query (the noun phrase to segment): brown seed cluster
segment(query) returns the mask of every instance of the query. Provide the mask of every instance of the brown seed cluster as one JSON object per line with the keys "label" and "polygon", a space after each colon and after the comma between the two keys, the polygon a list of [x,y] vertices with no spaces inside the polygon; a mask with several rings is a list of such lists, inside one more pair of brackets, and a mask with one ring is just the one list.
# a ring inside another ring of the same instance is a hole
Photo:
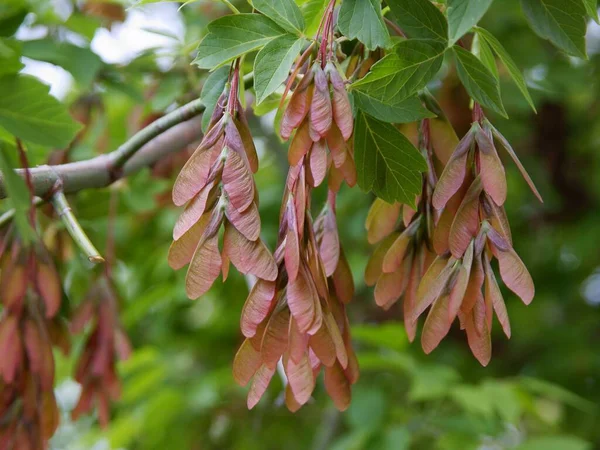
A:
{"label": "brown seed cluster", "polygon": [[0,406],[0,449],[45,449],[47,442],[54,433],[59,423],[59,414],[53,390],[54,371],[53,344],[68,352],[69,348],[68,333],[57,316],[61,303],[62,291],[59,277],[50,256],[41,244],[22,245],[18,240],[5,236],[2,242],[0,281],[0,298],[3,307],[0,319]]}
{"label": "brown seed cluster", "polygon": [[119,399],[121,392],[121,384],[116,372],[116,365],[117,359],[124,360],[128,358],[131,352],[130,343],[119,322],[116,293],[107,276],[102,276],[92,287],[84,300],[73,314],[70,326],[72,333],[82,333],[87,326],[91,326],[91,332],[86,341],[75,371],[75,380],[81,384],[82,390],[78,403],[72,412],[72,420],[77,420],[81,415],[91,412],[95,404],[98,411],[99,421],[102,426],[107,426],[110,418],[110,403]]}
{"label": "brown seed cluster", "polygon": [[[367,220],[370,240],[383,240],[375,252],[367,268],[366,279],[368,284],[377,283],[375,294],[377,304],[387,308],[404,293],[404,319],[409,338],[414,339],[418,317],[429,309],[421,337],[422,347],[427,354],[436,348],[449,331],[454,320],[458,318],[462,329],[466,331],[470,349],[483,366],[491,359],[491,343],[490,334],[494,312],[506,335],[510,338],[510,326],[506,307],[492,265],[493,259],[497,259],[500,275],[506,286],[515,293],[528,305],[534,297],[534,285],[526,267],[513,249],[510,229],[504,208],[507,192],[505,172],[496,149],[496,143],[500,144],[516,162],[524,177],[537,197],[541,198],[508,142],[485,118],[480,108],[475,106],[476,119],[467,135],[461,140],[447,162],[438,180],[425,183],[417,213],[405,205],[390,205],[380,201],[375,202]],[[396,223],[402,211],[403,223],[397,232]],[[428,173],[435,174],[431,164]]]}
{"label": "brown seed cluster", "polygon": [[[275,254],[278,274],[275,281],[259,280],[248,297],[242,313],[241,326],[246,339],[237,354],[234,363],[234,375],[237,382],[244,386],[252,379],[247,405],[252,408],[262,397],[280,362],[286,377],[286,406],[294,412],[308,401],[315,387],[316,377],[323,366],[325,374],[325,388],[339,410],[348,408],[351,395],[350,386],[358,380],[358,365],[352,346],[345,306],[353,296],[354,286],[350,269],[340,245],[335,212],[336,193],[344,180],[351,185],[355,184],[356,176],[352,150],[349,144],[353,129],[353,117],[343,79],[333,64],[317,60],[310,66],[294,90],[283,116],[281,128],[282,138],[291,140],[288,156],[290,166],[281,208],[278,244]],[[311,189],[322,184],[328,176],[329,194],[327,205],[313,224],[311,213]]]}
{"label": "brown seed cluster", "polygon": [[[173,233],[174,240],[169,252],[169,264],[176,270],[189,264],[186,280],[186,288],[189,298],[197,298],[207,292],[221,273],[226,280],[230,260],[241,273],[253,275],[260,279],[274,281],[277,276],[277,267],[271,254],[260,238],[260,217],[258,211],[258,194],[252,174],[258,170],[258,157],[242,107],[238,99],[239,69],[237,65],[232,80],[218,101],[201,144],[182,169],[173,187],[173,201],[177,206],[187,205],[176,224]],[[223,247],[219,252],[219,230],[224,227]]]}

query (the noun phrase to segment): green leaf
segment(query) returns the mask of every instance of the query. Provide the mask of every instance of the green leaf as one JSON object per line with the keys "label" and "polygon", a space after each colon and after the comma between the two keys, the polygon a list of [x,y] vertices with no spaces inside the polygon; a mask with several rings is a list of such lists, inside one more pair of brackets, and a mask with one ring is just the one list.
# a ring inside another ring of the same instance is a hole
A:
{"label": "green leaf", "polygon": [[306,25],[304,31],[307,36],[313,36],[316,32],[319,26],[322,17],[328,4],[328,0],[308,0],[303,2],[301,6],[301,11]]}
{"label": "green leaf", "polygon": [[24,140],[42,145],[63,148],[70,143],[81,126],[71,118],[66,107],[55,98],[49,95],[49,87],[32,77],[20,75],[7,75],[0,78],[0,125],[14,135]]}
{"label": "green leaf", "polygon": [[447,44],[448,36],[448,25],[446,19],[439,9],[428,0],[388,0],[388,4],[399,26],[406,32],[409,37],[414,38],[433,39]]}
{"label": "green leaf", "polygon": [[304,29],[304,19],[300,10],[300,9],[293,0],[252,0],[251,2],[256,9],[274,21],[284,29],[296,34],[300,34]]}
{"label": "green leaf", "polygon": [[409,450],[410,446],[412,433],[407,426],[398,426],[396,425],[391,428],[386,430],[382,436],[382,444],[379,450]]}
{"label": "green leaf", "polygon": [[219,97],[224,91],[228,78],[230,70],[229,66],[223,66],[211,73],[209,75],[204,82],[200,97],[205,106],[205,110],[202,119],[202,128],[205,132]]}
{"label": "green leaf", "polygon": [[31,199],[29,191],[23,179],[15,173],[7,147],[3,142],[0,142],[0,170],[2,174],[3,185],[8,197],[7,202],[15,211],[14,221],[20,236],[26,244],[33,241],[34,236],[34,232],[29,222],[28,215]]}
{"label": "green leaf", "polygon": [[479,58],[479,59],[496,79],[499,79],[499,74],[494,54],[490,46],[485,39],[482,38],[479,34],[475,34],[473,38],[472,49],[472,53]]}
{"label": "green leaf", "polygon": [[[352,402],[346,413],[344,418],[353,429],[361,430],[360,429],[373,431],[377,429],[383,424],[385,417],[386,406],[389,400],[384,394],[383,390],[376,386],[366,384],[357,386],[353,389]],[[361,446],[360,448],[367,448]]]}
{"label": "green leaf", "polygon": [[426,365],[418,364],[413,372],[411,389],[408,394],[409,399],[413,401],[422,401],[440,399],[446,397],[460,379],[459,374],[452,367],[436,364],[428,364]]}
{"label": "green leaf", "polygon": [[573,407],[590,414],[597,412],[597,407],[595,403],[572,392],[558,385],[545,380],[531,377],[520,377],[520,383],[523,388],[536,394],[541,395]]}
{"label": "green leaf", "polygon": [[0,75],[11,74],[17,73],[24,67],[20,60],[21,53],[20,52],[21,43],[10,39],[0,38]]}
{"label": "green leaf", "polygon": [[499,82],[487,68],[473,54],[461,47],[455,45],[453,49],[455,57],[458,75],[462,83],[469,94],[474,100],[483,106],[491,109],[505,117],[507,117],[500,95]]}
{"label": "green leaf", "polygon": [[24,4],[20,4],[16,1],[14,5],[0,5],[0,36],[5,37],[12,36],[19,28],[28,12]]}
{"label": "green leaf", "polygon": [[526,82],[521,72],[512,58],[499,41],[488,31],[481,28],[476,28],[477,34],[482,38],[481,43],[484,41],[489,45],[498,56],[506,68],[516,85],[532,108],[535,112],[535,106],[527,87]]}
{"label": "green leaf", "polygon": [[356,341],[383,348],[401,351],[405,349],[408,345],[408,340],[406,332],[404,328],[399,322],[394,323],[390,323],[374,325],[360,325],[353,327],[352,336]]}
{"label": "green leaf", "polygon": [[253,105],[253,111],[254,115],[259,116],[263,116],[274,110],[278,108],[281,101],[282,94],[274,93],[263,100],[263,102],[259,104]]}
{"label": "green leaf", "polygon": [[258,53],[254,62],[254,87],[257,98],[257,105],[263,101],[279,87],[287,78],[294,61],[301,50],[305,42],[303,38],[300,39],[293,35],[284,35],[271,41],[262,49]]}
{"label": "green leaf", "polygon": [[171,74],[166,74],[160,81],[155,92],[152,97],[150,104],[151,108],[155,111],[163,111],[169,107],[179,97],[183,94],[186,84],[184,78],[179,74],[173,73]]}
{"label": "green leaf", "polygon": [[276,37],[286,34],[284,30],[269,18],[259,14],[236,14],[222,17],[208,24],[208,33],[198,46],[198,55],[194,61],[200,68],[212,70],[248,52],[259,49]]}
{"label": "green leaf", "polygon": [[388,46],[390,41],[390,37],[382,16],[380,0],[343,0],[339,13],[338,26],[341,32],[350,39],[357,39],[364,44],[367,49],[373,50],[379,47],[384,48]]}
{"label": "green leaf", "polygon": [[48,62],[60,66],[72,74],[75,80],[83,87],[88,87],[92,82],[103,65],[103,63],[99,56],[97,55],[88,48],[83,48],[64,42],[58,42],[48,38],[44,39],[27,41],[23,42],[23,55],[32,59]]}
{"label": "green leaf", "polygon": [[451,398],[463,409],[473,415],[480,415],[490,420],[494,412],[494,407],[490,398],[484,393],[482,388],[475,386],[464,384],[460,384],[451,389],[450,394]]}
{"label": "green leaf", "polygon": [[581,0],[521,0],[523,10],[533,30],[541,37],[550,41],[559,48],[571,55],[587,59],[585,44],[586,22],[586,8]]}
{"label": "green leaf", "polygon": [[553,436],[538,437],[527,440],[526,442],[516,447],[516,450],[590,450],[593,448],[592,444],[577,437],[574,436],[559,435]]}
{"label": "green leaf", "polygon": [[598,13],[598,5],[597,0],[583,0],[584,2],[584,6],[588,15],[594,20],[598,23],[600,24],[600,19]]}
{"label": "green leaf", "polygon": [[494,53],[488,42],[478,34],[473,35],[473,40],[471,48],[472,53],[481,61],[495,78],[499,80],[500,76],[498,69],[496,58]]}
{"label": "green leaf", "polygon": [[65,27],[84,37],[90,42],[94,37],[97,29],[102,26],[102,21],[98,18],[75,12],[69,16],[69,17],[64,24]]}
{"label": "green leaf", "polygon": [[373,65],[369,73],[364,77],[351,85],[352,89],[365,93],[370,97],[388,105],[395,105],[408,98],[424,87],[437,73],[442,63],[445,46],[438,41],[430,40],[409,39],[401,42],[394,47],[394,51]]}
{"label": "green leaf", "polygon": [[373,191],[377,196],[390,203],[397,201],[415,206],[415,197],[421,192],[422,177],[420,173],[427,170],[426,162],[419,152],[399,130],[391,125],[373,118],[359,110],[356,121],[354,143],[358,183],[364,191]]}
{"label": "green leaf", "polygon": [[354,101],[356,106],[375,118],[382,121],[392,123],[408,123],[418,121],[427,118],[432,118],[436,116],[424,107],[418,96],[413,96],[393,104],[387,104],[364,93],[357,90],[353,92]]}
{"label": "green leaf", "polygon": [[457,41],[474,26],[478,23],[490,6],[493,0],[447,0],[447,11],[449,35],[449,45],[453,45]]}
{"label": "green leaf", "polygon": [[331,443],[329,450],[361,450],[368,448],[368,444],[373,434],[373,430],[359,428],[358,430],[349,432]]}
{"label": "green leaf", "polygon": [[514,383],[490,379],[484,382],[482,386],[485,396],[490,399],[496,411],[502,419],[509,423],[517,423],[519,420],[523,411],[522,402],[520,397],[520,393]]}

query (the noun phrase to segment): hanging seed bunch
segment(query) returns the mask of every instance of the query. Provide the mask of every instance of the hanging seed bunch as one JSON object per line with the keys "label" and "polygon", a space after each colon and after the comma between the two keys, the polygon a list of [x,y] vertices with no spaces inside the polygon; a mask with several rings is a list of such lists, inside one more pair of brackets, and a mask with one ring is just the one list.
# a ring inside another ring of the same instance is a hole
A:
{"label": "hanging seed bunch", "polygon": [[379,199],[375,200],[367,216],[366,225],[369,243],[380,243],[369,261],[365,273],[365,283],[370,286],[375,285],[375,300],[377,305],[387,310],[403,297],[403,311],[405,327],[410,341],[414,340],[416,333],[416,323],[413,319],[413,312],[417,303],[417,289],[423,276],[436,256],[433,250],[433,226],[438,217],[437,211],[431,206],[431,198],[436,181],[436,176],[433,164],[434,153],[431,140],[429,119],[424,119],[419,130],[419,147],[428,164],[428,172],[423,175],[422,194],[416,200],[417,209],[413,209],[409,205],[397,203],[391,204]]}
{"label": "hanging seed bunch", "polygon": [[[272,256],[260,238],[260,219],[257,206],[258,194],[252,174],[258,170],[258,159],[244,111],[238,99],[240,76],[238,59],[232,67],[232,72],[224,93],[220,96],[201,144],[182,169],[173,187],[173,202],[179,206],[187,204],[174,228],[173,236],[174,240],[169,251],[169,264],[176,270],[189,264],[186,280],[186,290],[189,298],[197,298],[207,292],[222,271],[224,280],[227,276],[230,260],[242,274],[251,274],[260,279],[274,281],[277,276],[277,268]],[[219,231],[223,225],[225,231],[221,253],[218,246]]]}
{"label": "hanging seed bunch", "polygon": [[334,14],[333,5],[331,3],[320,27],[321,39],[318,54],[312,63],[311,46],[300,58],[285,91],[295,79],[295,74],[304,69],[305,73],[293,92],[283,115],[280,132],[282,139],[287,140],[292,137],[288,153],[289,166],[296,167],[303,164],[307,166],[306,176],[308,184],[312,187],[318,187],[330,172],[329,183],[330,189],[337,191],[344,180],[352,187],[356,182],[356,169],[354,163],[352,144],[350,139],[353,133],[354,120],[351,106],[343,77],[338,70],[334,59],[333,44]]}
{"label": "hanging seed bunch", "polygon": [[118,299],[114,288],[111,284],[108,276],[104,275],[93,284],[83,301],[74,312],[70,328],[73,333],[82,333],[86,327],[91,325],[91,332],[88,337],[76,367],[75,380],[81,384],[82,390],[78,403],[72,412],[72,420],[77,420],[81,415],[91,412],[95,404],[98,411],[99,422],[103,427],[107,426],[110,418],[110,403],[119,399],[121,392],[121,384],[116,372],[116,360],[124,360],[128,358],[131,352],[131,347],[128,339],[120,323],[118,315]]}
{"label": "hanging seed bunch", "polygon": [[[310,47],[300,58],[290,80],[290,84],[303,66],[306,70],[301,80],[296,86],[283,116],[281,134],[284,139],[292,138],[289,150],[290,166],[281,208],[278,244],[275,253],[278,277],[274,280],[258,280],[247,300],[242,313],[241,326],[245,339],[234,360],[234,377],[241,386],[252,381],[248,397],[248,407],[253,408],[265,392],[280,363],[287,380],[285,402],[290,411],[296,411],[309,400],[315,387],[316,377],[323,366],[325,373],[325,388],[339,410],[348,408],[351,395],[350,386],[358,380],[358,364],[352,347],[345,304],[351,300],[354,290],[352,276],[340,245],[335,214],[336,193],[344,179],[351,185],[356,179],[352,152],[347,143],[353,132],[353,118],[344,83],[333,62],[331,48],[334,25],[333,2],[331,2],[319,31],[320,47],[314,63],[310,62]],[[311,215],[311,189],[323,183],[329,171],[330,189],[326,205],[314,224]]]}
{"label": "hanging seed bunch", "polygon": [[62,290],[59,276],[49,254],[39,241],[25,245],[9,231],[2,239],[0,258],[0,300],[3,304],[0,325],[0,449],[45,449],[47,442],[57,429],[59,421],[59,413],[53,389],[54,369],[53,344],[67,352],[69,348],[68,334],[57,316],[61,304]]}
{"label": "hanging seed bunch", "polygon": [[510,337],[510,324],[506,308],[491,263],[494,258],[498,260],[500,275],[506,286],[528,304],[532,301],[534,294],[533,282],[525,266],[513,248],[509,224],[503,207],[507,194],[505,171],[495,147],[495,141],[508,151],[536,196],[542,199],[506,139],[486,119],[480,107],[476,104],[474,110],[474,121],[471,128],[455,149],[437,183],[431,199],[432,206],[441,214],[434,233],[433,242],[437,257],[423,277],[417,291],[417,299],[412,318],[415,322],[426,309],[430,308],[423,330],[421,341],[425,353],[431,352],[447,334],[453,321],[458,317],[462,329],[466,331],[469,345],[475,357],[485,366],[491,358],[491,345],[490,334],[494,312],[506,335]]}

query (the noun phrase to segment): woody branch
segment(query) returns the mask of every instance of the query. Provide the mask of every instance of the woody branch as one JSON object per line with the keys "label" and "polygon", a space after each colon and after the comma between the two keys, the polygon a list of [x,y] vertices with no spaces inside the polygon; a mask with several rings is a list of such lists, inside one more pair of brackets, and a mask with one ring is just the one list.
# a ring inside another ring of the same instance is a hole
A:
{"label": "woody branch", "polygon": [[[56,183],[61,181],[64,193],[71,193],[90,188],[100,188],[108,186],[117,180],[132,174],[144,167],[150,166],[170,154],[179,151],[201,137],[201,122],[199,116],[204,110],[204,105],[198,100],[194,100],[157,120],[138,132],[130,139],[116,150],[87,160],[52,166],[45,165],[29,169],[34,194],[39,197],[45,197],[51,193]],[[7,194],[2,176],[0,179],[0,198],[5,198]],[[25,177],[25,170],[19,168],[16,173]]]}

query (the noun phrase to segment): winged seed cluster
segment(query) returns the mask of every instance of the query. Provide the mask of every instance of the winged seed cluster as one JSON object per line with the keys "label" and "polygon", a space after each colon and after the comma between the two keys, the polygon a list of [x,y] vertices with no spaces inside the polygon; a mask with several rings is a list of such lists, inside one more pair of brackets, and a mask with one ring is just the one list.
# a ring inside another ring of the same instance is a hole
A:
{"label": "winged seed cluster", "polygon": [[9,232],[2,237],[0,255],[1,264],[0,277],[0,296],[3,308],[0,320],[0,407],[0,449],[21,448],[45,449],[45,442],[54,434],[59,423],[59,412],[53,388],[54,378],[54,359],[52,351],[53,344],[68,352],[69,338],[57,315],[61,304],[62,291],[60,279],[50,255],[41,244],[25,246]]}
{"label": "winged seed cluster", "polygon": [[[340,246],[335,214],[335,197],[343,178],[353,185],[355,176],[352,152],[347,143],[353,132],[353,119],[349,101],[342,79],[333,64],[327,63],[324,71],[318,59],[307,71],[293,93],[282,120],[281,135],[288,139],[295,130],[288,154],[290,166],[281,208],[278,245],[275,254],[279,274],[274,283],[260,282],[250,294],[242,313],[242,332],[247,338],[234,360],[234,377],[243,386],[254,376],[248,399],[248,407],[253,407],[263,394],[276,369],[277,362],[281,359],[288,383],[286,389],[286,404],[293,412],[308,401],[315,386],[315,379],[321,368],[325,366],[325,388],[339,409],[346,409],[350,400],[350,385],[358,380],[358,365],[352,348],[345,304],[352,299],[354,288],[351,273]],[[314,224],[311,215],[311,188],[319,186],[329,173],[329,191],[328,202]]]}
{"label": "winged seed cluster", "polygon": [[[495,147],[497,142],[510,153],[538,197],[536,190],[504,137],[488,123],[478,102],[504,115],[499,91],[481,95],[489,84],[479,86],[474,72],[488,76],[488,69],[461,44],[449,44],[446,18],[431,2],[423,0],[416,21],[424,20],[419,14],[436,19],[424,28],[406,18],[415,8],[404,9],[403,3],[392,2],[392,13],[413,37],[391,46],[382,20],[376,37],[354,30],[351,2],[341,3],[339,31],[359,40],[347,58],[335,36],[338,11],[333,0],[327,4],[314,40],[302,54],[290,60],[279,85],[288,77],[280,108],[292,91],[281,118],[280,137],[290,141],[288,153],[289,170],[281,207],[277,245],[273,256],[261,240],[257,192],[252,175],[258,168],[258,158],[239,99],[240,59],[236,58],[200,146],[181,171],[172,191],[175,205],[187,205],[176,224],[169,256],[170,265],[177,269],[189,264],[186,282],[187,294],[194,299],[208,291],[221,272],[226,279],[230,260],[242,274],[257,277],[242,311],[241,330],[245,338],[234,360],[234,377],[241,386],[249,383],[248,407],[255,407],[280,367],[286,387],[285,403],[294,412],[310,399],[318,373],[324,368],[325,388],[339,409],[344,410],[350,402],[350,387],[359,377],[345,309],[354,292],[352,276],[340,244],[336,215],[336,196],[344,180],[350,187],[359,182],[393,203],[375,200],[366,222],[370,243],[380,243],[364,273],[367,285],[375,285],[375,302],[386,310],[403,297],[405,327],[411,341],[416,337],[419,317],[429,308],[421,336],[423,349],[429,354],[447,334],[456,317],[466,332],[471,351],[484,366],[491,357],[490,331],[494,312],[507,336],[511,336],[507,312],[492,266],[497,259],[502,281],[528,304],[533,299],[534,285],[523,263],[513,249],[509,226],[503,207],[506,197],[506,177]],[[456,55],[457,74],[475,101],[473,127],[449,155],[434,142],[433,119],[424,104],[444,115],[429,94],[416,95],[438,71],[448,48]],[[327,182],[328,199],[316,221],[311,216],[311,190]],[[386,122],[417,122],[421,156],[397,127]],[[253,14],[233,16],[251,27],[256,20],[277,22],[279,16],[260,2],[256,7],[270,19]],[[275,81],[267,93],[259,66],[271,57],[261,51],[254,62],[261,81],[260,98],[275,91]],[[301,16],[293,15],[280,25],[292,34],[303,28]],[[501,45],[485,30],[475,29],[505,61],[507,57]],[[199,66],[212,61],[211,45],[199,46]],[[509,64],[512,76],[530,101],[520,74]],[[222,33],[219,18],[209,32],[210,42]],[[302,42],[285,35],[297,54]],[[353,106],[346,88],[351,81],[355,92]],[[410,202],[420,190],[413,207],[397,201]],[[355,141],[360,168],[358,172],[354,154]],[[219,250],[219,229],[225,230]],[[353,108],[358,108],[356,131]],[[415,112],[405,114],[408,103]],[[398,101],[398,108],[385,106]]]}
{"label": "winged seed cluster", "polygon": [[[533,281],[522,261],[513,249],[509,224],[503,207],[507,192],[505,172],[496,150],[494,139],[499,142],[515,160],[524,177],[537,197],[542,199],[506,140],[485,118],[477,104],[474,115],[479,117],[451,155],[430,196],[430,184],[426,184],[417,214],[406,205],[390,205],[377,200],[372,207],[366,225],[375,240],[384,239],[373,255],[366,271],[366,283],[376,283],[375,297],[378,304],[386,309],[403,294],[404,298],[404,321],[410,339],[414,340],[418,318],[429,308],[421,337],[422,347],[427,354],[433,351],[450,330],[453,321],[458,318],[462,329],[466,331],[468,342],[474,355],[483,366],[487,365],[491,357],[491,338],[492,317],[495,313],[506,335],[510,337],[510,324],[505,304],[492,268],[492,259],[498,259],[500,275],[505,284],[528,305],[534,297]],[[404,218],[400,226],[395,227],[401,210]],[[375,221],[382,222],[388,226],[375,228]],[[435,227],[431,228],[431,217],[435,222]]]}
{"label": "winged seed cluster", "polygon": [[[365,270],[365,283],[374,287],[375,304],[387,310],[402,299],[405,329],[411,342],[417,335],[419,318],[426,313],[420,340],[426,354],[435,349],[457,320],[476,359],[485,367],[491,359],[491,333],[494,315],[508,338],[512,331],[499,280],[528,305],[536,293],[531,275],[514,249],[506,212],[507,182],[498,148],[509,154],[539,201],[541,197],[507,140],[486,118],[483,107],[507,118],[500,90],[501,77],[510,77],[528,104],[536,111],[525,77],[497,37],[478,25],[493,0],[310,0],[251,0],[247,6],[253,13],[241,13],[228,1],[233,12],[208,23],[194,62],[199,68],[214,70],[204,83],[201,100],[207,108],[216,102],[201,144],[185,164],[173,185],[173,204],[185,207],[174,227],[168,259],[174,270],[187,266],[186,291],[190,298],[198,298],[209,290],[221,273],[226,280],[231,262],[253,285],[241,313],[242,343],[233,362],[233,376],[240,385],[249,385],[248,408],[256,406],[278,372],[285,386],[285,404],[293,412],[309,401],[322,371],[326,390],[339,410],[346,410],[359,375],[346,309],[354,294],[354,280],[339,237],[336,200],[343,182],[377,194],[365,222],[370,244],[378,244]],[[82,130],[43,85],[20,73],[19,45],[0,56],[9,62],[0,87],[17,99],[39,97],[42,102],[27,111],[15,103],[20,120],[3,120],[2,132],[15,140],[24,173],[24,186],[2,147],[2,189],[15,201],[13,211],[1,215],[0,253],[0,450],[46,449],[59,424],[60,415],[53,389],[55,374],[54,348],[70,352],[70,333],[86,333],[74,376],[83,389],[71,417],[75,419],[96,409],[101,426],[109,422],[111,402],[121,396],[116,361],[129,357],[130,344],[118,317],[118,301],[108,264],[72,315],[64,296],[55,260],[63,259],[61,243],[51,255],[39,235],[34,199],[36,177],[30,174],[22,141],[58,148],[49,165],[66,164],[69,152],[84,138],[91,123],[91,97],[85,93],[73,108],[85,124]],[[258,191],[253,177],[260,163],[240,99],[243,61],[252,61],[255,98],[266,113],[280,98],[281,137],[288,142],[289,167],[281,204],[277,242],[273,254],[262,241]],[[588,18],[600,23],[595,0],[521,0],[522,14],[537,34],[572,57],[587,58],[585,37]],[[440,72],[453,73],[473,104],[472,125],[460,141],[428,88],[439,88]],[[327,189],[327,200],[313,221],[313,188]],[[183,106],[172,117],[182,120],[198,109]],[[162,160],[163,169],[177,166],[178,159]],[[19,9],[15,18],[18,26],[27,12]],[[56,200],[59,182],[47,194]],[[11,41],[17,27],[5,36]],[[122,172],[116,164],[110,175]]]}

